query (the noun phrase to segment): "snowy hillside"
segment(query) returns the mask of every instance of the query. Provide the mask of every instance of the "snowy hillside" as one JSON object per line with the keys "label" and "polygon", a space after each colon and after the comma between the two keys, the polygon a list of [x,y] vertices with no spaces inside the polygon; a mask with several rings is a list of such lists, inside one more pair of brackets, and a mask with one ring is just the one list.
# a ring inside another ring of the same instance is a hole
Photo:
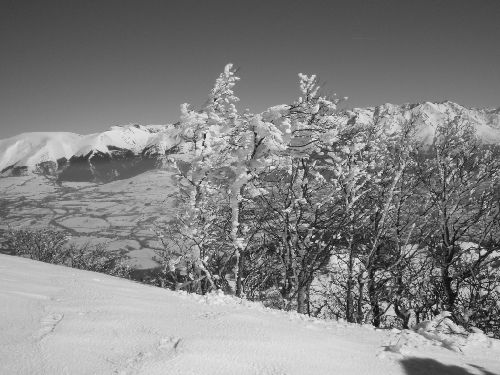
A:
{"label": "snowy hillside", "polygon": [[460,116],[464,119],[473,124],[477,135],[484,143],[500,143],[500,111],[492,109],[491,110],[483,109],[468,109],[456,103],[447,101],[438,103],[427,102],[416,104],[405,104],[401,105],[385,104],[377,107],[359,108],[354,109],[348,112],[350,116],[356,116],[356,121],[363,123],[370,123],[377,122],[385,125],[390,128],[405,121],[414,119],[417,132],[417,136],[425,143],[431,143],[438,124],[446,122],[447,119],[452,119],[456,116]]}
{"label": "snowy hillside", "polygon": [[[71,167],[76,170],[65,173],[63,179],[74,181],[93,179],[108,181],[120,177],[124,170],[135,170],[137,174],[162,164],[165,154],[179,143],[177,130],[171,125],[127,125],[116,126],[105,132],[88,135],[81,135],[70,133],[26,133],[0,141],[0,174],[4,176],[21,174],[34,169],[43,163],[51,162],[55,164],[51,172]],[[441,122],[459,115],[473,124],[476,129],[478,137],[485,143],[500,143],[500,114],[499,110],[469,109],[452,102],[426,103],[397,105],[385,104],[377,107],[357,108],[344,112],[345,120],[363,123],[381,123],[394,130],[404,121],[413,120],[417,131],[417,136],[424,142],[431,143],[437,125]],[[100,174],[95,171],[97,165],[103,166],[117,160],[120,164],[109,168]],[[132,177],[133,173],[124,177]]]}
{"label": "snowy hillside", "polygon": [[79,143],[77,150],[73,156],[84,156],[90,153],[95,153],[99,152],[104,153],[109,153],[112,148],[126,149],[136,153],[141,152],[144,148],[156,134],[151,132],[147,127],[130,125],[121,127],[117,126],[113,127],[109,130],[102,133],[93,134],[83,137]]}
{"label": "snowy hillside", "polygon": [[306,316],[265,309],[258,305],[220,295],[205,296],[181,294],[104,275],[36,262],[27,259],[0,255],[0,374],[72,374],[290,374],[416,375],[477,374],[490,375],[500,373],[499,342],[478,334],[465,340],[458,351],[446,349],[443,343],[410,331],[376,330],[369,326],[359,326],[311,319]]}
{"label": "snowy hillside", "polygon": [[20,174],[26,171],[31,171],[44,163],[53,163],[55,169],[66,167],[66,163],[79,160],[94,161],[104,158],[107,160],[116,158],[116,156],[127,157],[140,155],[144,150],[150,150],[147,156],[152,157],[156,156],[154,151],[158,149],[165,153],[170,148],[176,145],[175,134],[172,128],[161,125],[127,125],[125,126],[115,126],[105,132],[87,135],[80,135],[72,133],[26,133],[0,141],[0,173],[5,176]]}
{"label": "snowy hillside", "polygon": [[56,162],[59,159],[64,158],[68,159],[76,153],[81,142],[84,137],[73,133],[55,132],[24,133],[17,136],[0,141],[0,171],[4,171],[8,167],[14,166],[34,168],[37,165],[43,162],[52,161]]}

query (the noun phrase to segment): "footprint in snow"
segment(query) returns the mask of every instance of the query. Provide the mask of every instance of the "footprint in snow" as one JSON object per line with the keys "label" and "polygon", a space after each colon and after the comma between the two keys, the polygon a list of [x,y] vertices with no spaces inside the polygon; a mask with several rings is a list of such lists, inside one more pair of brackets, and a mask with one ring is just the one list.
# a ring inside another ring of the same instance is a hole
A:
{"label": "footprint in snow", "polygon": [[162,351],[168,350],[169,351],[177,352],[177,351],[180,347],[180,346],[182,339],[177,337],[168,337],[166,338],[162,338],[158,346],[158,349]]}
{"label": "footprint in snow", "polygon": [[52,313],[43,317],[40,321],[40,327],[38,331],[34,335],[35,338],[39,340],[43,339],[47,335],[54,331],[57,325],[60,323],[64,316],[64,314],[60,313]]}
{"label": "footprint in snow", "polygon": [[176,357],[180,348],[183,339],[176,337],[167,337],[161,339],[154,350],[150,351],[142,351],[138,353],[133,357],[127,360],[125,368],[114,372],[119,375],[132,375],[137,373],[150,362],[163,362],[168,361]]}
{"label": "footprint in snow", "polygon": [[216,319],[221,317],[225,314],[221,312],[205,312],[198,315],[197,314],[197,318],[206,319]]}

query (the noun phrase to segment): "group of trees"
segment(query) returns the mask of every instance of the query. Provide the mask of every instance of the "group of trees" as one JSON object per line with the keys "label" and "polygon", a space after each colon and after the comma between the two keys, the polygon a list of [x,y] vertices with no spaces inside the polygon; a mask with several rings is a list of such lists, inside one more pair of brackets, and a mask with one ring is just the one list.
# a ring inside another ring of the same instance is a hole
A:
{"label": "group of trees", "polygon": [[315,76],[299,75],[301,97],[292,104],[272,107],[262,113],[238,112],[233,89],[238,80],[230,64],[216,81],[207,102],[200,111],[183,104],[181,119],[176,128],[180,148],[170,157],[177,188],[173,197],[179,214],[158,231],[166,248],[159,253],[163,266],[156,282],[162,286],[202,293],[220,289],[276,307],[328,318],[342,318],[352,322],[408,327],[411,320],[427,319],[441,311],[450,311],[457,322],[465,326],[472,325],[500,335],[500,155],[497,147],[479,143],[472,125],[463,116],[454,116],[434,125],[435,133],[432,144],[423,144],[416,135],[420,119],[410,117],[391,124],[374,119],[370,124],[357,123],[355,118],[348,121],[338,108],[340,99],[321,95]]}
{"label": "group of trees", "polygon": [[66,232],[49,228],[41,228],[37,229],[10,229],[6,232],[2,234],[2,240],[0,243],[0,252],[5,252],[10,254],[48,263],[62,265],[74,268],[103,273],[124,278],[130,278],[132,269],[125,263],[121,254],[114,252],[108,250],[106,244],[102,243],[93,245],[89,243],[78,245],[74,243],[69,243],[70,235]]}

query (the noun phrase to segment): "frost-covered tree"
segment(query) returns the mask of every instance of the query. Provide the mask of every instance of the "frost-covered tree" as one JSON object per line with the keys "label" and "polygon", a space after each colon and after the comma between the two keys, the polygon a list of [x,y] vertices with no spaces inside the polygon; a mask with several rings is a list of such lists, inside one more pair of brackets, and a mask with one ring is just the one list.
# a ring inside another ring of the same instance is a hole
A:
{"label": "frost-covered tree", "polygon": [[498,149],[479,144],[474,129],[466,119],[458,116],[449,121],[439,125],[433,143],[430,148],[418,156],[418,164],[417,177],[421,183],[422,194],[425,198],[428,209],[427,219],[429,235],[426,240],[426,246],[433,260],[434,267],[438,272],[437,293],[439,297],[439,308],[453,312],[456,319],[461,320],[464,314],[462,303],[462,287],[481,275],[488,265],[497,260],[500,247],[499,229],[498,225],[500,212],[498,194],[499,190],[500,164]]}
{"label": "frost-covered tree", "polygon": [[[181,105],[181,117],[177,127],[177,136],[179,140],[179,152],[171,156],[174,173],[174,180],[177,190],[173,196],[177,209],[177,216],[167,224],[167,228],[160,228],[159,234],[165,248],[160,255],[164,266],[163,279],[170,280],[170,286],[177,288],[186,288],[190,290],[196,285],[195,290],[203,292],[216,287],[213,275],[207,265],[214,253],[211,248],[214,243],[213,212],[210,207],[213,202],[222,199],[217,189],[211,182],[211,177],[219,155],[216,148],[220,148],[221,136],[237,117],[234,103],[238,100],[233,94],[232,88],[237,80],[231,69],[229,65],[216,81],[205,107],[198,111],[190,109],[188,104]],[[204,283],[200,284],[202,280],[208,281],[208,286]]]}
{"label": "frost-covered tree", "polygon": [[[234,273],[236,280],[236,295],[241,296],[243,292],[242,288],[243,258],[241,254],[247,250],[248,240],[253,234],[241,220],[244,197],[249,191],[248,184],[261,173],[272,160],[275,153],[283,149],[282,132],[273,123],[253,114],[247,112],[241,115],[237,111],[236,104],[239,99],[234,95],[233,88],[238,80],[232,65],[228,64],[215,83],[205,107],[199,111],[190,110],[188,105],[183,105],[181,120],[179,124],[179,134],[182,139],[179,153],[174,157],[179,185],[179,200],[183,202],[182,214],[186,218],[178,218],[178,222],[185,222],[184,229],[180,231],[195,244],[185,252],[197,262],[209,278],[210,273],[206,266],[207,260],[202,255],[206,252],[205,248],[214,244],[214,233],[220,242],[225,244],[225,252],[231,253],[230,258],[234,258]],[[216,199],[220,202],[225,202],[228,207],[230,227],[218,225],[213,209],[207,209]]]}
{"label": "frost-covered tree", "polygon": [[272,109],[263,115],[278,125],[284,132],[286,148],[277,154],[276,163],[260,182],[260,188],[267,193],[258,196],[259,206],[266,212],[263,229],[280,261],[281,274],[279,289],[282,297],[290,308],[296,308],[299,313],[308,312],[310,287],[315,275],[328,264],[337,240],[338,228],[341,224],[343,216],[335,203],[338,198],[338,194],[329,182],[325,167],[325,154],[337,137],[339,122],[337,111],[338,99],[329,99],[320,95],[316,77],[300,74],[300,87],[302,96],[291,106]]}
{"label": "frost-covered tree", "polygon": [[324,275],[319,284],[335,284],[327,286],[329,297],[332,301],[319,302],[319,305],[352,322],[364,322],[367,315],[371,315],[373,324],[379,325],[381,317],[390,305],[390,299],[387,292],[389,283],[392,277],[391,270],[399,265],[404,258],[412,255],[404,249],[411,227],[411,223],[402,224],[401,214],[408,191],[409,186],[403,177],[410,159],[410,151],[413,146],[412,122],[408,120],[389,128],[376,122],[369,124],[358,124],[354,121],[345,122],[340,126],[337,139],[331,144],[325,167],[325,175],[329,176],[329,182],[340,197],[337,202],[339,209],[345,216],[344,223],[338,235],[337,249],[331,262],[329,273],[336,275]]}
{"label": "frost-covered tree", "polygon": [[[361,310],[363,291],[365,287],[370,308],[369,314],[371,322],[376,326],[380,326],[382,317],[392,304],[393,288],[391,284],[394,271],[402,267],[402,263],[412,258],[415,254],[415,244],[414,229],[419,216],[414,213],[408,215],[409,196],[413,194],[414,181],[408,178],[408,168],[412,162],[411,154],[416,147],[414,135],[415,127],[412,119],[406,119],[398,124],[392,124],[396,130],[383,128],[378,130],[376,147],[371,147],[372,156],[370,158],[376,167],[366,188],[366,193],[360,200],[361,205],[368,213],[369,220],[365,221],[357,242],[359,248],[358,255],[362,265],[363,271],[358,277],[358,319],[363,319]],[[376,132],[379,124],[374,123],[371,127]]]}

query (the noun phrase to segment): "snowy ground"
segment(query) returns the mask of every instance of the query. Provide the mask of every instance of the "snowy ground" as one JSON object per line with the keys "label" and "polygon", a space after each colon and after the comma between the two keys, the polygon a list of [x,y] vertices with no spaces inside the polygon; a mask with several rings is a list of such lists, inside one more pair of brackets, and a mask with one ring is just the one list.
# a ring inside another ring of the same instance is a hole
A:
{"label": "snowy ground", "polygon": [[[265,309],[259,305],[220,295],[206,297],[181,294],[100,274],[36,262],[22,258],[0,255],[0,374],[51,374],[186,374],[380,374],[435,375],[500,374],[500,342],[491,339],[473,340],[457,352],[444,348],[439,342],[426,339],[414,332],[382,331],[342,323],[313,320],[303,316]],[[388,350],[392,344],[399,347],[395,352]]]}

